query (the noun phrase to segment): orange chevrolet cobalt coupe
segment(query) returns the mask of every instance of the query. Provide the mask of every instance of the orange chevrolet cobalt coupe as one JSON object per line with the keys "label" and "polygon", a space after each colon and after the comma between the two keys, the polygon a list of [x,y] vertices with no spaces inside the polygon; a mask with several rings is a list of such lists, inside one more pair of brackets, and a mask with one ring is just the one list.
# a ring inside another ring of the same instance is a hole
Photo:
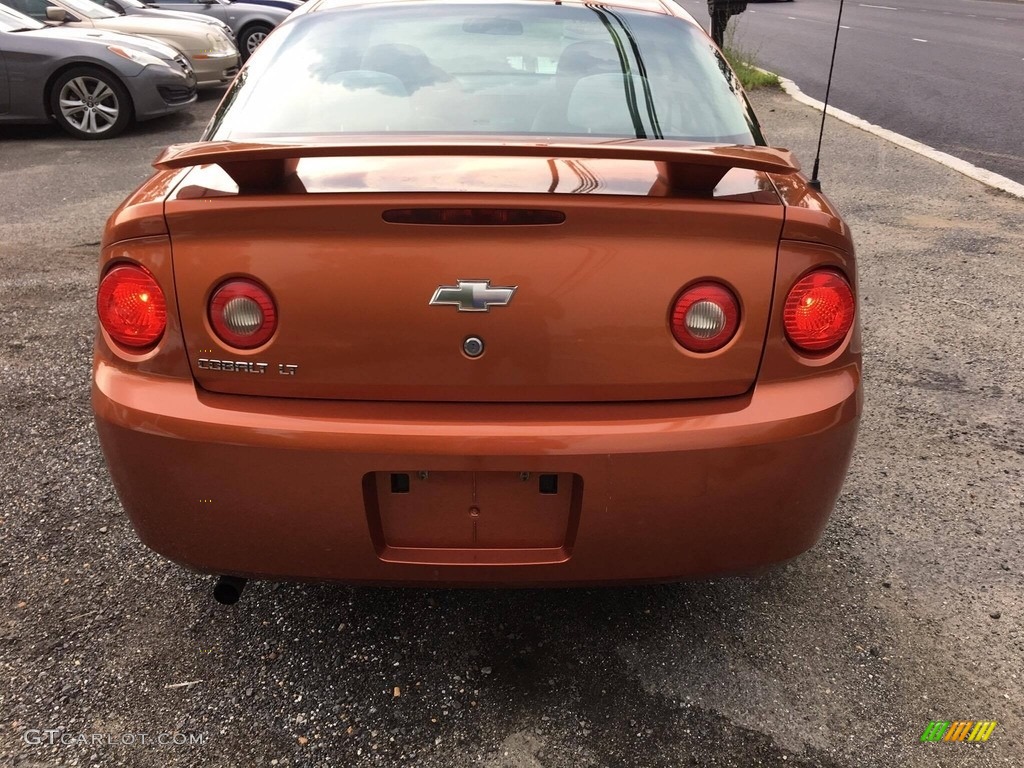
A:
{"label": "orange chevrolet cobalt coupe", "polygon": [[268,37],[233,83],[200,142],[169,147],[155,162],[156,174],[116,209],[105,231],[100,269],[93,400],[99,436],[120,498],[143,542],[183,566],[220,577],[214,594],[225,603],[237,599],[247,578],[414,584],[553,585],[668,580],[753,569],[793,557],[817,541],[841,489],[862,408],[854,252],[848,229],[830,203],[805,180],[787,151],[768,147],[734,74],[701,28],[670,0],[444,2],[440,0],[311,0]]}

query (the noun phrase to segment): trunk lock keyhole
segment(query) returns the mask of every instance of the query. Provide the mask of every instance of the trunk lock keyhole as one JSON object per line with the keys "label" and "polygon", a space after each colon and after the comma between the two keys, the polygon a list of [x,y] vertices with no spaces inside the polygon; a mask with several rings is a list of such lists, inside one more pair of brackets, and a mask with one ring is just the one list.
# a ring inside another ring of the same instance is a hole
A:
{"label": "trunk lock keyhole", "polygon": [[470,336],[465,339],[463,343],[463,351],[466,356],[472,358],[478,358],[483,354],[485,346],[483,341],[481,338],[474,336]]}

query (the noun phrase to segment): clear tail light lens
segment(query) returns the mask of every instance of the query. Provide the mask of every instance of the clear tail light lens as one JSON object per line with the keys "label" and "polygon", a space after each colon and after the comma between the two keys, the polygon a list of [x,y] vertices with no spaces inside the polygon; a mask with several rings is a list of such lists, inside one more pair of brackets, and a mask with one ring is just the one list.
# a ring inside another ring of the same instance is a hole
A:
{"label": "clear tail light lens", "polygon": [[849,283],[843,275],[833,270],[817,270],[806,275],[795,284],[788,294],[784,308],[784,321],[786,336],[798,350],[817,353],[827,352],[838,346],[846,337],[853,325],[855,314],[855,300]]}
{"label": "clear tail light lens", "polygon": [[124,347],[137,350],[153,346],[164,334],[166,327],[166,302],[163,292],[154,277],[142,267],[132,264],[121,264],[109,270],[100,282],[97,298],[97,311],[101,325],[113,340]]}
{"label": "clear tail light lens", "polygon": [[209,320],[217,336],[228,345],[240,349],[252,349],[263,345],[273,336],[277,326],[277,317],[275,305],[268,291],[257,282],[245,279],[233,279],[220,286],[211,297],[209,308]]}
{"label": "clear tail light lens", "polygon": [[671,316],[671,329],[676,340],[686,349],[696,352],[710,352],[721,348],[733,338],[738,327],[740,314],[738,301],[732,292],[720,283],[702,282],[689,287],[676,299]]}

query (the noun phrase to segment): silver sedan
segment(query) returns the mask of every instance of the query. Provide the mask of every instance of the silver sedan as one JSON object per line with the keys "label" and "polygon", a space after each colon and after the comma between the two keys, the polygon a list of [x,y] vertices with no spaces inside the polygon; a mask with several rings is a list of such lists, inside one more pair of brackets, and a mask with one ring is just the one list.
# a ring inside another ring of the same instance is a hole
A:
{"label": "silver sedan", "polygon": [[163,10],[147,5],[139,0],[91,0],[95,3],[120,16],[147,16],[153,18],[173,18],[197,21],[202,21],[221,30],[233,39],[235,34],[228,25],[212,16],[193,11],[189,12],[183,12],[168,10]]}
{"label": "silver sedan", "polygon": [[[259,0],[259,2],[247,2],[243,0],[143,0],[148,7],[164,10],[199,13],[221,20],[229,25],[235,34],[238,47],[243,60],[247,59],[268,34],[296,8],[303,4],[298,0]],[[122,2],[122,0],[104,0],[104,4],[108,2]]]}

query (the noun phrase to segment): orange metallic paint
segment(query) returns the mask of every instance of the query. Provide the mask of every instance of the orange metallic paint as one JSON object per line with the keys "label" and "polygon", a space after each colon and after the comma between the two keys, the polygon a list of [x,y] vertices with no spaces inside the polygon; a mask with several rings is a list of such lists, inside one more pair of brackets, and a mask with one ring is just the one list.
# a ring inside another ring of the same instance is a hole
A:
{"label": "orange metallic paint", "polygon": [[576,138],[572,141],[528,140],[521,136],[495,137],[476,139],[464,136],[395,137],[383,142],[378,136],[349,136],[342,144],[310,138],[307,144],[270,144],[227,142],[202,142],[169,146],[154,163],[157,169],[164,170],[211,164],[220,165],[246,191],[273,189],[281,184],[303,158],[372,157],[414,157],[418,159],[434,157],[531,158],[571,157],[581,159],[644,161],[657,163],[670,189],[677,191],[711,191],[729,169],[740,168],[774,173],[783,176],[796,173],[800,167],[788,150],[765,147],[706,146],[684,141],[638,139]]}
{"label": "orange metallic paint", "polygon": [[[563,225],[473,227],[388,224],[381,219],[382,210],[414,206],[424,195],[320,195],[245,196],[167,202],[166,213],[172,234],[178,305],[191,309],[181,321],[196,381],[210,391],[280,397],[449,401],[572,401],[671,399],[742,394],[753,382],[763,349],[783,206],[697,200],[566,196],[558,201],[567,218]],[[680,347],[666,330],[672,301],[685,285],[709,277],[728,284],[744,302],[737,336],[709,361]],[[268,345],[252,350],[231,349],[216,337],[203,312],[213,288],[231,276],[256,277],[270,290],[279,312],[278,332]],[[509,306],[475,314],[427,304],[438,285],[454,285],[458,279],[488,279],[495,285],[519,287]],[[196,368],[197,358],[298,365],[298,376],[252,375]],[[488,207],[536,208],[550,203],[550,197],[488,195]],[[429,196],[431,206],[464,208],[480,201],[480,195],[435,195]],[[488,350],[477,360],[462,356],[461,344],[471,334],[484,337]]]}
{"label": "orange metallic paint", "polygon": [[456,559],[471,551],[476,562],[507,562],[514,556],[517,562],[563,562],[570,555],[578,524],[583,487],[582,478],[576,475],[547,473],[557,479],[557,493],[545,494],[539,492],[539,480],[546,473],[514,472],[431,472],[418,470],[407,473],[410,482],[409,493],[392,493],[390,472],[378,472],[365,476],[363,484],[370,530],[381,558],[392,562],[421,562],[425,549],[434,557]]}
{"label": "orange metallic paint", "polygon": [[[786,293],[801,275],[821,265],[841,269],[857,290],[850,232],[827,201],[797,174],[750,169],[727,172],[715,195],[674,190],[651,162],[624,164],[620,187],[648,186],[647,193],[543,195],[532,181],[520,191],[487,192],[488,173],[453,192],[415,196],[398,184],[362,193],[278,191],[267,194],[203,191],[201,169],[160,171],[113,215],[105,235],[101,269],[124,259],[146,265],[169,295],[168,331],[153,351],[134,357],[97,333],[93,393],[97,427],[117,491],[143,542],[164,555],[197,571],[259,577],[375,583],[556,585],[677,579],[753,569],[797,555],[817,541],[839,492],[852,453],[861,407],[859,323],[837,350],[819,358],[798,354],[784,338],[781,313]],[[263,350],[230,355],[298,358],[310,379],[262,384],[243,374],[196,375],[195,358],[209,349],[228,357],[205,323],[205,300],[217,282],[230,274],[251,274],[272,288],[281,310],[281,331]],[[734,343],[709,356],[686,354],[672,340],[667,325],[669,304],[684,283],[701,278],[723,279],[740,296],[744,322]],[[561,263],[546,263],[536,227],[489,228],[484,232],[381,223],[381,210],[420,204],[540,207],[567,211],[561,235],[547,242]],[[424,291],[463,277],[521,286],[514,302],[484,316],[490,348],[481,361],[445,357],[469,327],[453,307],[427,307]],[[370,282],[382,273],[396,278],[393,314],[351,312],[345,330],[355,336],[332,344],[316,323],[333,310],[327,296],[346,277]],[[558,473],[567,492],[534,527],[524,524],[542,510],[521,493],[492,493],[486,505],[465,504],[472,478],[500,489],[522,473]],[[447,478],[417,519],[410,500],[385,499],[387,474],[422,472]],[[589,271],[589,304],[553,291],[539,304],[528,295]],[[639,260],[654,266],[632,293],[644,300],[616,302],[613,289],[626,288]],[[473,505],[489,533],[484,543],[471,537]],[[314,311],[301,316],[294,304],[310,295]],[[545,355],[528,355],[531,346],[550,346]],[[529,157],[510,160],[513,165],[546,161]],[[599,333],[616,343],[602,350]]]}
{"label": "orange metallic paint", "polygon": [[[760,384],[741,397],[681,402],[627,404],[446,404],[321,402],[202,393],[190,382],[144,376],[101,362],[96,367],[93,398],[99,433],[118,492],[142,540],[161,554],[199,571],[266,577],[376,582],[467,584],[563,584],[683,578],[753,568],[798,555],[818,538],[840,489],[853,444],[860,409],[859,368],[853,365],[790,382]],[[552,557],[549,552],[510,552],[499,566],[495,550],[423,548],[396,556],[380,549],[371,526],[362,478],[374,472],[406,472],[415,467],[426,471],[567,472],[583,478],[579,520],[570,555],[561,562],[537,562]]]}

